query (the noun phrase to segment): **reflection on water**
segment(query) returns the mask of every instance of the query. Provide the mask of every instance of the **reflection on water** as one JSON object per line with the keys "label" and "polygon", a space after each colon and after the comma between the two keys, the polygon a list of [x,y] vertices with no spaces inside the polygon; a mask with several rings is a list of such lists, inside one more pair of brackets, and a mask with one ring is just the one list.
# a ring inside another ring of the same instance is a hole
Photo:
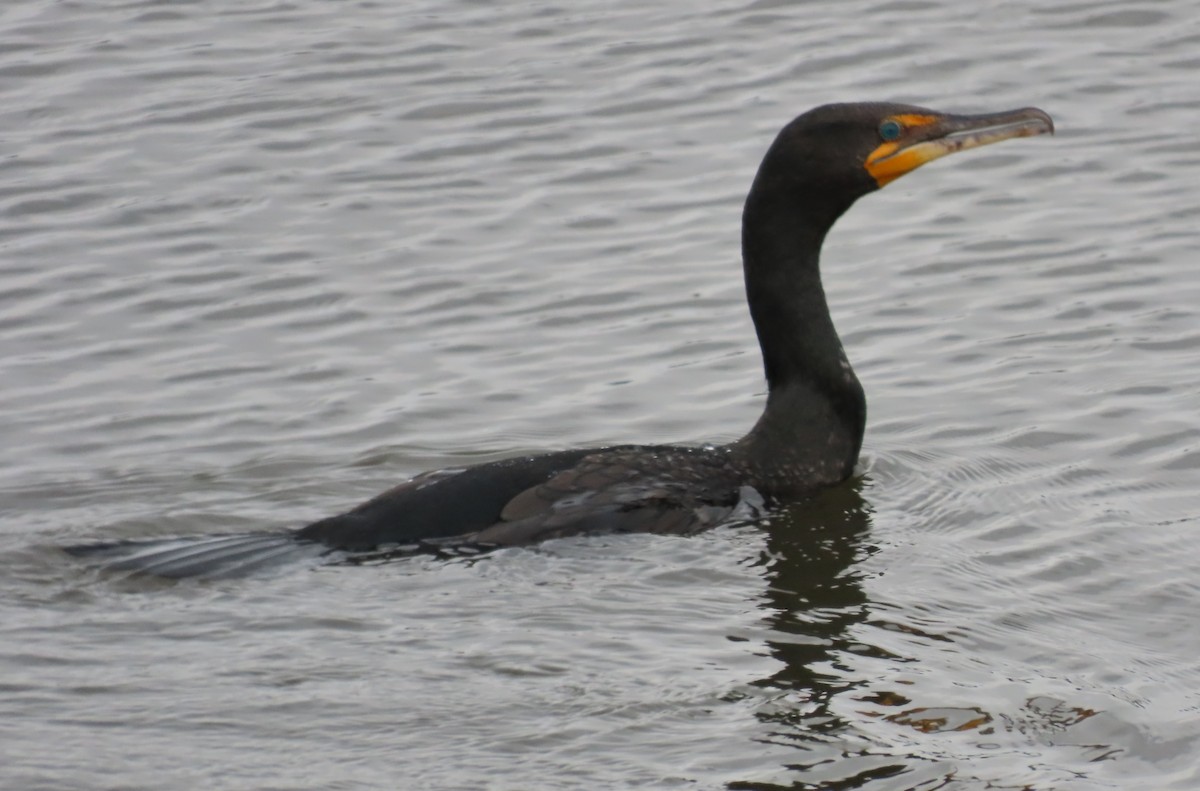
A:
{"label": "reflection on water", "polygon": [[[982,684],[968,684],[969,672],[945,679],[927,678],[918,664],[932,651],[959,665],[981,664],[966,633],[938,630],[894,613],[895,603],[882,598],[873,601],[863,580],[871,576],[870,561],[880,550],[872,541],[878,535],[864,491],[871,491],[871,479],[857,479],[809,503],[781,511],[759,526],[765,539],[759,561],[767,585],[760,603],[769,629],[763,645],[779,665],[729,700],[753,702],[755,717],[768,727],[757,739],[795,753],[783,759],[783,773],[756,769],[753,779],[728,781],[728,788],[762,791],[799,788],[844,789],[868,787],[905,788],[1039,788],[1053,772],[1035,762],[1018,773],[1008,766],[1010,750],[1042,750],[1061,753],[1060,760],[1083,765],[1119,759],[1125,751],[1113,739],[1129,728],[1110,714],[1047,695],[1032,695],[1014,706],[983,691],[974,705],[949,703],[962,695],[954,686],[984,690]],[[975,769],[961,767],[962,750],[978,754]],[[886,635],[902,635],[908,651],[889,646]],[[1029,785],[1005,783],[1026,774]]]}
{"label": "reflection on water", "polygon": [[[861,684],[836,671],[838,657],[848,652],[873,651],[853,639],[850,626],[864,622],[870,609],[853,563],[872,550],[868,543],[871,524],[869,511],[860,494],[861,480],[854,480],[810,502],[779,511],[763,526],[766,541],[761,563],[765,566],[767,587],[762,604],[772,633],[766,642],[772,656],[782,664],[768,677],[754,682],[766,699],[755,715],[771,727],[767,739],[798,748],[812,760],[799,759],[789,767],[810,777],[829,761],[828,747],[852,732],[853,724],[844,720],[830,704],[835,697],[850,694]],[[784,786],[751,782],[734,782],[729,787],[743,789],[770,789]]]}

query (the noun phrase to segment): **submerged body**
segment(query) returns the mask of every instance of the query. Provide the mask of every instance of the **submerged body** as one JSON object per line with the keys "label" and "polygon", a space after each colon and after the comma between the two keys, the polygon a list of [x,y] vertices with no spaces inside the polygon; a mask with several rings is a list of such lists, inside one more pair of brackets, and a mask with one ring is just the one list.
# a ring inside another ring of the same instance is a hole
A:
{"label": "submerged body", "polygon": [[459,546],[492,547],[526,544],[557,537],[596,532],[690,533],[725,521],[740,506],[795,501],[850,477],[860,450],[866,418],[865,396],[833,327],[820,278],[819,255],[826,233],[855,200],[926,162],[949,153],[1011,138],[1053,132],[1048,115],[1035,108],[981,116],[954,116],[904,104],[829,104],[799,116],[782,130],[763,160],[744,207],[742,247],[747,298],[762,351],[769,394],[762,418],[743,438],[724,446],[630,446],[569,450],[420,475],[341,515],[324,519],[295,531],[73,547],[72,553],[105,557],[111,567],[175,577],[234,573],[302,553],[408,551]]}

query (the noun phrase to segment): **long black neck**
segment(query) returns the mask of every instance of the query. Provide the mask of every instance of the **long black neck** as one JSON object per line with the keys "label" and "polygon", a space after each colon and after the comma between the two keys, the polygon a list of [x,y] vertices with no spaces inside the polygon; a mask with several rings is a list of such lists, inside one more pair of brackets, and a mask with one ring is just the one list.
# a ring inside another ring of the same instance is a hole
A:
{"label": "long black neck", "polygon": [[853,202],[855,195],[844,198],[802,183],[794,170],[783,177],[764,162],[746,203],[743,219],[743,262],[748,302],[762,352],[769,394],[764,414],[750,432],[734,446],[761,475],[760,484],[775,494],[790,494],[843,480],[851,474],[861,446],[866,410],[864,393],[846,357],[829,312],[820,275],[819,261],[822,242],[838,216]]}

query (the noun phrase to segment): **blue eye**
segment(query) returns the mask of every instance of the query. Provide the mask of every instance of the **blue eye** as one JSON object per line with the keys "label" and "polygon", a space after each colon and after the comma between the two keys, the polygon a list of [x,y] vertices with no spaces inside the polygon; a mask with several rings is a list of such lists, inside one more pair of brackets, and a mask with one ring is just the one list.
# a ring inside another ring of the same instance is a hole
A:
{"label": "blue eye", "polygon": [[902,127],[897,121],[891,120],[886,120],[880,125],[879,130],[880,137],[885,141],[893,141],[899,138],[902,131]]}

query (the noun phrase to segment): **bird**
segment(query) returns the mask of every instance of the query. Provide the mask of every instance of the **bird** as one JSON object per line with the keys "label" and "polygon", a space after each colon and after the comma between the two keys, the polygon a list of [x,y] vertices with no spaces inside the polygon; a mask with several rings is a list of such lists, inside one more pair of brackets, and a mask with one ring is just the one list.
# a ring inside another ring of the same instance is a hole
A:
{"label": "bird", "polygon": [[722,445],[625,445],[553,451],[420,474],[345,512],[296,529],[197,537],[101,542],[65,547],[70,554],[98,559],[106,569],[171,578],[237,575],[302,555],[318,558],[343,558],[372,553],[473,552],[586,534],[644,532],[689,535],[747,513],[805,500],[854,476],[866,425],[866,399],[831,318],[821,278],[820,255],[827,233],[856,200],[945,155],[1010,139],[1054,133],[1052,117],[1035,107],[966,116],[890,102],[823,104],[796,117],[783,127],[765,153],[744,203],[741,242],[746,297],[762,355],[768,395],[761,416],[743,437]]}

